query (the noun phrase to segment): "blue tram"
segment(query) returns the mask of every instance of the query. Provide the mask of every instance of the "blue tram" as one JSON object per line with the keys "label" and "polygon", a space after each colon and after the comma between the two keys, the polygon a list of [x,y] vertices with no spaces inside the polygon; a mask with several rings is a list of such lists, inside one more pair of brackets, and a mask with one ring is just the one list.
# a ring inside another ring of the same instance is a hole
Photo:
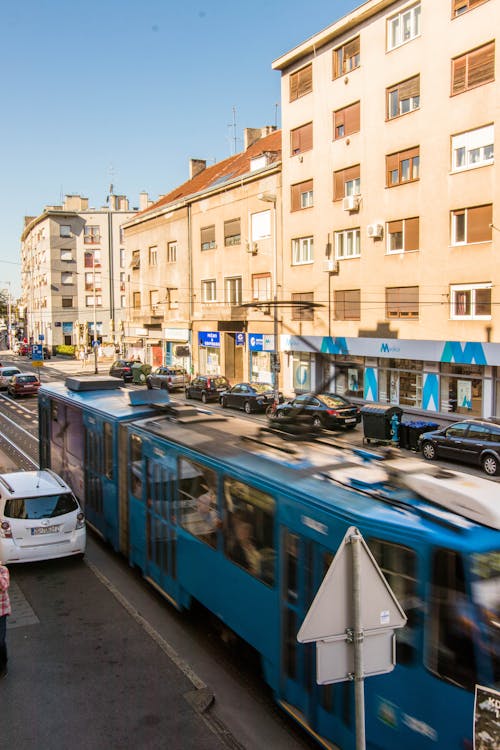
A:
{"label": "blue tram", "polygon": [[[129,404],[131,392],[118,384],[113,391],[74,391],[72,383],[43,385],[39,394],[41,466],[61,472],[85,505],[89,521],[180,610],[196,599],[261,654],[263,672],[280,705],[316,737],[324,747],[350,750],[355,747],[354,690],[351,682],[319,686],[315,680],[315,646],[297,643],[296,634],[348,527],[358,527],[408,617],[408,625],[397,634],[397,666],[392,673],[369,678],[365,683],[366,737],[370,750],[472,749],[474,685],[500,687],[500,491],[490,480],[440,470],[419,460],[396,459],[362,449],[345,450],[326,437],[297,443],[254,429],[251,423],[180,405]],[[80,461],[86,468],[82,478],[71,451],[80,444]],[[96,504],[95,485],[104,487]]]}

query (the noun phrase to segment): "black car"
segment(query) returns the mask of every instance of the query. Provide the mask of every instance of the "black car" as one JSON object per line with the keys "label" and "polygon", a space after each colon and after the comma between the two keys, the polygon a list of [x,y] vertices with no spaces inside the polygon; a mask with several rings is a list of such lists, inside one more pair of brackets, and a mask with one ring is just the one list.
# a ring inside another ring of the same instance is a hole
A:
{"label": "black car", "polygon": [[[238,383],[228,390],[220,394],[220,404],[224,407],[231,407],[244,410],[248,414],[254,412],[262,412],[274,402],[274,391],[272,385],[267,383],[249,382],[243,383]],[[280,404],[283,400],[283,396],[280,392],[279,397]]]}
{"label": "black car", "polygon": [[189,376],[186,370],[180,366],[173,365],[169,366],[162,366],[158,367],[146,376],[146,382],[148,389],[157,388],[170,391],[178,389],[183,389],[189,382]]}
{"label": "black car", "polygon": [[133,377],[132,369],[132,365],[137,363],[133,360],[117,359],[111,366],[109,371],[109,375],[113,377],[121,378],[125,382],[132,381]]}
{"label": "black car", "polygon": [[226,391],[231,387],[229,381],[224,376],[216,375],[197,375],[186,387],[185,392],[186,398],[192,398],[199,399],[204,403],[210,400],[218,400],[222,392]]}
{"label": "black car", "polygon": [[347,429],[355,428],[361,420],[361,413],[359,408],[344,397],[334,393],[324,393],[318,394],[309,393],[299,395],[291,401],[278,405],[274,418],[286,420],[290,422],[296,420],[302,423],[309,422],[314,429],[343,427]]}
{"label": "black car", "polygon": [[429,460],[439,458],[450,459],[479,466],[490,476],[497,475],[500,471],[500,419],[492,417],[465,420],[441,429],[424,433],[419,438],[419,446],[424,457]]}

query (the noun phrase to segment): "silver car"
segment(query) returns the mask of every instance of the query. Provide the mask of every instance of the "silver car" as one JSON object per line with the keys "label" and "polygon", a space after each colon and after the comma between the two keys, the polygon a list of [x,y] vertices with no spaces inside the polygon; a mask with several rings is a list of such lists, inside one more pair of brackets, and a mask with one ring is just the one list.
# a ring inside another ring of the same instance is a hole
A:
{"label": "silver car", "polygon": [[174,390],[183,389],[189,382],[189,376],[186,370],[180,366],[159,366],[146,377],[146,382],[148,389],[157,388],[170,391]]}
{"label": "silver car", "polygon": [[14,375],[22,373],[18,367],[14,366],[5,366],[0,368],[0,389],[3,390],[7,389],[9,382],[10,378]]}

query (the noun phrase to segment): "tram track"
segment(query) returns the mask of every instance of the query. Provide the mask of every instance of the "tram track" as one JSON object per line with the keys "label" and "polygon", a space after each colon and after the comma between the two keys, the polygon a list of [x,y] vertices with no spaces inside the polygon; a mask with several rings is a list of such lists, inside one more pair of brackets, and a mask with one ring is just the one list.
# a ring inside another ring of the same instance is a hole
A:
{"label": "tram track", "polygon": [[[21,470],[32,470],[38,468],[38,422],[37,413],[22,406],[4,394],[0,394],[0,451],[17,467]],[[19,423],[24,420],[26,427]]]}

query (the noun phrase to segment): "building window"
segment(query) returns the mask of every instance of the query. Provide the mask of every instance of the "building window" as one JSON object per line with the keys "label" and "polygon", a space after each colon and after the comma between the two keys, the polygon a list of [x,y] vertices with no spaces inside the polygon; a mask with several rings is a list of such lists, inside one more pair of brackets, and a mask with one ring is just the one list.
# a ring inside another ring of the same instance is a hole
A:
{"label": "building window", "polygon": [[406,287],[386,288],[386,318],[409,318],[416,319],[419,315],[419,287]]}
{"label": "building window", "polygon": [[271,290],[271,274],[267,273],[268,274],[256,274],[252,275],[252,296],[253,300],[266,301],[270,300],[272,295]]}
{"label": "building window", "polygon": [[140,269],[140,250],[136,250],[132,252],[131,263],[131,270],[136,270]]}
{"label": "building window", "polygon": [[312,149],[313,147],[313,125],[311,121],[310,123],[301,126],[292,130],[290,134],[291,138],[291,156],[303,153]]}
{"label": "building window", "polygon": [[177,242],[168,242],[167,245],[167,263],[176,263],[177,257]]}
{"label": "building window", "polygon": [[90,251],[84,253],[84,268],[101,268],[101,257],[100,250],[95,250],[90,252]]}
{"label": "building window", "polygon": [[124,268],[125,266],[125,251],[122,247],[119,252],[119,264],[121,268]]}
{"label": "building window", "polygon": [[60,225],[60,237],[65,238],[69,238],[72,236],[71,227],[70,225]]}
{"label": "building window", "polygon": [[87,272],[85,274],[85,291],[102,291],[102,280],[101,273]]}
{"label": "building window", "polygon": [[386,114],[388,120],[408,113],[420,107],[420,76],[418,75],[386,89]]}
{"label": "building window", "polygon": [[334,200],[340,200],[347,196],[360,194],[360,164],[334,172]]}
{"label": "building window", "polygon": [[133,292],[132,298],[133,302],[133,306],[134,310],[139,310],[141,307],[141,293],[139,292]]}
{"label": "building window", "polygon": [[452,0],[452,17],[456,17],[482,4],[488,0]]}
{"label": "building window", "polygon": [[299,70],[291,74],[289,78],[290,88],[290,102],[291,102],[309,93],[313,90],[312,67],[312,63]]}
{"label": "building window", "polygon": [[230,278],[225,278],[225,303],[232,305],[237,305],[241,304],[242,298],[242,281],[241,277],[234,277]]}
{"label": "building window", "polygon": [[357,102],[349,106],[334,112],[333,117],[334,139],[337,140],[343,138],[359,131],[360,129],[360,102]]}
{"label": "building window", "polygon": [[387,222],[386,226],[387,244],[387,253],[398,253],[419,250],[419,217],[413,218],[405,219]]}
{"label": "building window", "polygon": [[308,180],[291,186],[291,211],[295,211],[307,208],[313,206],[313,180]]}
{"label": "building window", "polygon": [[224,222],[224,246],[232,246],[239,245],[241,241],[241,223],[240,218]]}
{"label": "building window", "polygon": [[73,298],[71,297],[62,297],[61,302],[62,309],[63,308],[72,308],[73,306]]}
{"label": "building window", "polygon": [[334,302],[335,318],[337,320],[360,320],[360,289],[354,290],[335,290]]}
{"label": "building window", "polygon": [[73,273],[69,272],[62,272],[61,275],[61,284],[66,285],[70,285],[74,283],[74,278]]}
{"label": "building window", "polygon": [[311,235],[310,237],[297,238],[292,240],[292,264],[296,265],[308,263],[312,263],[314,259],[314,239]]}
{"label": "building window", "polygon": [[450,287],[450,297],[451,305],[450,316],[452,320],[477,319],[491,319],[491,283],[483,283],[477,284],[454,285]]}
{"label": "building window", "polygon": [[89,307],[101,307],[102,305],[102,296],[100,295],[96,295],[94,296],[87,296],[86,299],[86,306]]}
{"label": "building window", "polygon": [[125,272],[120,272],[119,282],[120,284],[120,291],[123,292],[125,291]]}
{"label": "building window", "polygon": [[451,212],[451,239],[452,245],[460,245],[492,241],[492,204],[488,205],[468,208],[456,210]]}
{"label": "building window", "polygon": [[405,151],[386,156],[386,183],[387,187],[393,187],[407,182],[411,182],[419,179],[419,146]]}
{"label": "building window", "polygon": [[333,79],[347,74],[360,66],[360,37],[358,36],[333,51]]}
{"label": "building window", "polygon": [[270,209],[266,209],[266,210],[251,214],[251,238],[252,242],[257,242],[261,240],[270,238],[271,234],[271,213]]}
{"label": "building window", "polygon": [[150,300],[150,304],[151,312],[153,316],[161,315],[161,311],[159,309],[160,302],[159,297],[159,290],[151,290],[149,294]]}
{"label": "building window", "polygon": [[84,227],[84,244],[98,244],[100,241],[100,230],[99,226],[92,226],[88,225]]}
{"label": "building window", "polygon": [[297,303],[292,306],[292,320],[297,321],[310,321],[314,320],[314,311],[313,304],[314,296],[312,292],[310,293],[291,293],[291,299],[292,303]]}
{"label": "building window", "polygon": [[462,133],[458,135],[452,136],[452,171],[461,171],[492,164],[494,160],[494,125],[488,125]]}
{"label": "building window", "polygon": [[149,265],[152,266],[157,266],[158,262],[158,255],[157,246],[151,246],[153,247],[149,247]]}
{"label": "building window", "polygon": [[360,228],[356,228],[335,232],[335,255],[336,259],[343,259],[355,257],[360,257]]}
{"label": "building window", "polygon": [[120,307],[123,309],[125,309],[126,305],[126,296],[124,295],[123,294],[120,298]]}
{"label": "building window", "polygon": [[202,294],[203,302],[207,303],[216,302],[216,280],[208,280],[202,282]]}
{"label": "building window", "polygon": [[170,287],[172,288],[167,288],[167,298],[168,308],[177,310],[179,307],[179,295],[178,288]]}
{"label": "building window", "polygon": [[420,35],[420,27],[421,7],[419,2],[413,6],[388,19],[387,24],[387,47],[388,51],[400,46],[410,41]]}
{"label": "building window", "polygon": [[215,224],[207,227],[201,228],[200,233],[201,250],[203,251],[216,248],[215,233]]}
{"label": "building window", "polygon": [[73,260],[73,257],[72,250],[68,249],[61,249],[60,252],[60,260],[64,262],[71,261]]}
{"label": "building window", "polygon": [[471,51],[452,60],[452,95],[460,94],[472,88],[485,84],[494,80],[495,48],[495,43],[491,42],[477,49]]}

